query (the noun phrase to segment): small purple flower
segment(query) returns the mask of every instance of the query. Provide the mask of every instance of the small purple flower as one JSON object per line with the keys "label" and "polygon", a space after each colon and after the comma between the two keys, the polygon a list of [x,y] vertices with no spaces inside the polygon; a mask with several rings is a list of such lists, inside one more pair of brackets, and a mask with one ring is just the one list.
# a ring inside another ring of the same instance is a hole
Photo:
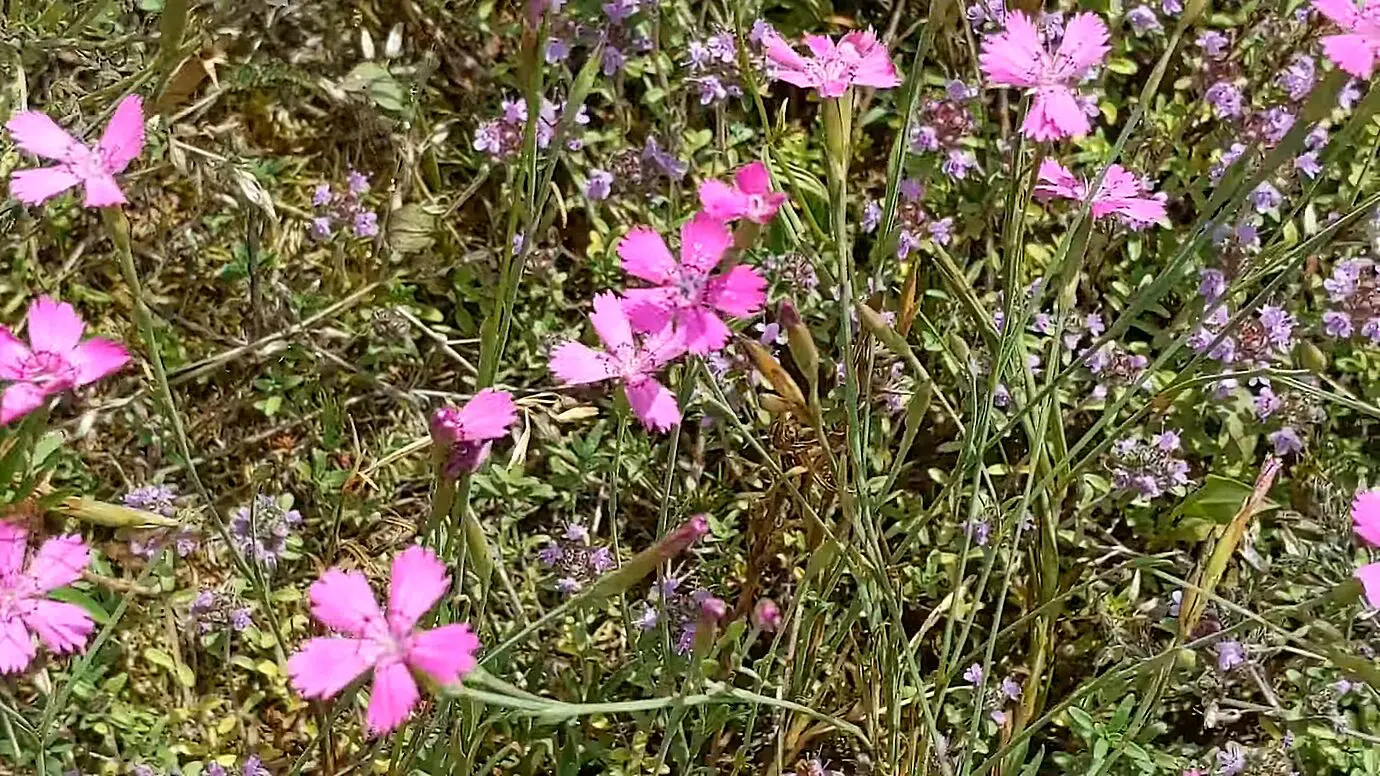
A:
{"label": "small purple flower", "polygon": [[1220,270],[1212,268],[1202,270],[1198,293],[1210,303],[1219,300],[1226,293],[1227,285],[1225,274]]}
{"label": "small purple flower", "polygon": [[352,225],[352,229],[355,236],[361,238],[371,238],[379,234],[379,230],[377,213],[370,211],[362,211],[356,214]]}
{"label": "small purple flower", "polygon": [[1357,80],[1353,79],[1347,82],[1338,94],[1338,106],[1346,111],[1352,110],[1359,101],[1361,97],[1361,92]]}
{"label": "small purple flower", "polygon": [[1272,305],[1265,305],[1260,308],[1259,319],[1271,343],[1279,349],[1286,349],[1292,344],[1293,334],[1293,329],[1296,323],[1294,316],[1278,306]]}
{"label": "small purple flower", "polygon": [[870,233],[874,231],[880,223],[883,214],[883,210],[879,202],[875,200],[869,200],[864,207],[862,219],[862,229],[864,233]]}
{"label": "small purple flower", "polygon": [[1253,402],[1254,411],[1258,419],[1264,420],[1269,417],[1281,407],[1282,401],[1269,386],[1263,386]]}
{"label": "small purple flower", "polygon": [[322,216],[312,217],[309,233],[312,238],[320,240],[328,239],[332,233],[332,219],[328,216]]}
{"label": "small purple flower", "polygon": [[936,220],[930,222],[929,227],[930,236],[933,242],[941,246],[945,246],[951,243],[952,236],[951,231],[954,220],[950,217]]}
{"label": "small purple flower", "polygon": [[1319,159],[1319,151],[1310,151],[1296,157],[1294,161],[1294,168],[1310,179],[1314,179],[1321,173],[1322,169]]}
{"label": "small purple flower", "polygon": [[979,92],[976,87],[971,87],[956,78],[947,82],[946,87],[946,96],[950,101],[957,102],[965,102],[977,96]]}
{"label": "small purple flower", "polygon": [[1249,195],[1251,202],[1257,213],[1264,214],[1277,208],[1283,203],[1283,196],[1275,186],[1268,181],[1262,181]]}
{"label": "small purple flower", "polygon": [[572,594],[577,592],[581,589],[581,585],[579,581],[571,577],[563,577],[558,580],[556,584],[557,590],[564,594]]}
{"label": "small purple flower", "polygon": [[1232,640],[1223,640],[1216,645],[1218,669],[1223,672],[1227,672],[1244,663],[1246,659],[1244,647],[1240,642]]}
{"label": "small purple flower", "polygon": [[1160,31],[1162,27],[1154,11],[1146,5],[1140,5],[1126,13],[1125,18],[1137,35],[1141,35],[1151,31]]}
{"label": "small purple flower", "polygon": [[1182,12],[1183,6],[1181,0],[1162,0],[1161,9],[1164,14],[1170,16],[1177,16]]}
{"label": "small purple flower", "polygon": [[986,546],[990,537],[990,524],[985,520],[970,520],[965,525],[965,532],[969,540],[980,546]]}
{"label": "small purple flower", "polygon": [[994,709],[990,715],[992,720],[999,725],[1005,725],[1007,720],[1007,716],[1006,712],[1000,709]]}
{"label": "small purple flower", "polygon": [[563,38],[556,37],[552,37],[547,40],[544,53],[545,61],[549,64],[555,64],[568,60],[571,50],[570,42]]}
{"label": "small purple flower", "polygon": [[1205,55],[1212,59],[1220,59],[1224,54],[1229,43],[1228,37],[1214,30],[1207,30],[1197,38],[1196,43],[1204,51]]}
{"label": "small purple flower", "polygon": [[584,190],[586,197],[592,201],[601,201],[607,199],[611,192],[612,184],[614,180],[612,173],[603,170],[595,169],[590,171]]}
{"label": "small purple flower", "polygon": [[612,45],[606,45],[603,51],[601,63],[602,73],[606,76],[611,76],[617,73],[623,69],[626,63],[626,58],[620,49]]}
{"label": "small purple flower", "polygon": [[347,186],[349,191],[353,194],[358,195],[368,191],[370,187],[369,177],[355,170],[351,169],[347,175]]}
{"label": "small purple flower", "polygon": [[1286,68],[1277,77],[1276,82],[1288,92],[1291,100],[1298,101],[1306,97],[1314,86],[1316,73],[1316,64],[1313,58],[1305,54],[1297,54]]}
{"label": "small purple flower", "polygon": [[1228,744],[1226,748],[1218,751],[1216,757],[1219,776],[1238,776],[1246,769],[1246,758],[1244,750],[1240,745],[1233,742]]}
{"label": "small purple flower", "polygon": [[1152,437],[1151,444],[1160,451],[1166,453],[1171,453],[1181,448],[1181,437],[1175,430],[1167,430]]}
{"label": "small purple flower", "polygon": [[969,171],[977,166],[976,157],[970,152],[960,149],[951,149],[946,156],[945,160],[941,166],[942,171],[951,178],[958,180],[965,180]]}
{"label": "small purple flower", "polygon": [[634,625],[644,632],[649,631],[656,627],[659,621],[658,611],[655,607],[648,605],[643,610],[634,620]]}
{"label": "small purple flower", "polygon": [[269,771],[263,766],[259,757],[251,755],[246,760],[242,768],[242,772],[243,776],[270,776]]}
{"label": "small purple flower", "polygon": [[898,190],[901,196],[906,200],[910,202],[918,202],[924,195],[924,186],[920,181],[914,178],[904,178],[898,185]]}
{"label": "small purple flower", "polygon": [[975,686],[980,684],[985,676],[981,665],[977,663],[973,663],[963,672],[963,678],[971,684]]}
{"label": "small purple flower", "polygon": [[1022,689],[1020,684],[1013,678],[1009,676],[1002,679],[999,689],[1000,693],[1009,700],[1020,700],[1022,693]]}
{"label": "small purple flower", "polygon": [[328,204],[332,201],[333,195],[330,186],[326,184],[319,184],[314,191],[312,201],[313,206],[320,207]]}
{"label": "small purple flower", "polygon": [[1287,426],[1269,434],[1267,438],[1273,444],[1276,455],[1281,457],[1302,452],[1305,446],[1303,441],[1298,435],[1294,428]]}
{"label": "small purple flower", "polygon": [[1243,110],[1243,96],[1241,92],[1235,85],[1228,81],[1218,81],[1208,88],[1205,98],[1212,108],[1215,115],[1219,118],[1229,118],[1241,116]]}
{"label": "small purple flower", "polygon": [[1354,687],[1353,683],[1343,678],[1334,683],[1333,688],[1334,692],[1339,698],[1349,694]]}
{"label": "small purple flower", "polygon": [[1274,144],[1280,142],[1292,127],[1295,121],[1295,114],[1282,106],[1276,106],[1268,109],[1264,112],[1264,122],[1263,133],[1267,143]]}
{"label": "small purple flower", "polygon": [[232,629],[238,632],[243,631],[252,625],[251,611],[247,608],[240,608],[232,611],[230,621]]}
{"label": "small purple flower", "polygon": [[1330,310],[1323,313],[1322,317],[1323,329],[1328,336],[1343,339],[1350,338],[1354,332],[1354,326],[1350,315],[1336,310]]}
{"label": "small purple flower", "polygon": [[927,125],[920,125],[913,130],[911,140],[912,150],[918,152],[931,152],[938,151],[940,147],[939,135],[935,127]]}

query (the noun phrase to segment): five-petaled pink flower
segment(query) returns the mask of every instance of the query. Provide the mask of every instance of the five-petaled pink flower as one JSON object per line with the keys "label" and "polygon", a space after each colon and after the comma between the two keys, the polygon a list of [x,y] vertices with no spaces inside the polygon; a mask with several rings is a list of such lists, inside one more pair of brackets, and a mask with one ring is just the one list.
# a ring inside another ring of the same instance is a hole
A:
{"label": "five-petaled pink flower", "polygon": [[1344,30],[1344,34],[1325,36],[1321,42],[1325,53],[1342,70],[1359,78],[1369,78],[1374,70],[1377,57],[1380,53],[1380,0],[1366,0],[1363,8],[1358,8],[1352,0],[1313,0],[1313,7]]}
{"label": "five-petaled pink flower", "polygon": [[[1113,216],[1132,229],[1138,230],[1165,219],[1166,213],[1164,193],[1153,194],[1139,178],[1119,165],[1110,165],[1092,200],[1091,211],[1095,218]],[[1088,182],[1078,178],[1057,162],[1046,158],[1039,168],[1039,179],[1034,194],[1041,202],[1057,197],[1081,201],[1088,196]]]}
{"label": "five-petaled pink flower", "polygon": [[506,436],[517,417],[516,405],[508,392],[484,388],[462,407],[443,407],[434,413],[431,420],[431,430],[433,441],[449,451],[447,459],[447,475],[454,477],[462,471],[474,472],[488,456],[492,441]]}
{"label": "five-petaled pink flower", "polygon": [[675,396],[654,377],[658,371],[686,351],[684,341],[668,326],[636,342],[623,302],[610,292],[595,296],[591,321],[606,350],[600,353],[581,343],[572,341],[561,344],[552,352],[550,369],[564,385],[580,385],[612,380],[620,381],[630,406],[645,427],[661,432],[679,424],[681,415]]}
{"label": "five-petaled pink flower", "polygon": [[124,204],[126,199],[115,179],[141,151],[144,144],[144,123],[141,98],[132,94],[119,103],[96,148],[91,147],[73,137],[46,115],[35,111],[25,111],[15,115],[5,124],[15,143],[22,149],[38,156],[58,162],[55,166],[15,171],[11,177],[10,188],[12,195],[26,204],[38,204],[79,184],[85,189],[85,207],[103,207]]}
{"label": "five-petaled pink flower", "polygon": [[717,313],[741,317],[756,314],[765,302],[766,281],[754,268],[737,264],[726,272],[711,276],[711,272],[724,258],[733,238],[726,224],[702,211],[682,227],[680,261],[674,259],[661,236],[649,227],[637,227],[627,234],[618,246],[623,268],[628,274],[658,285],[652,288],[636,288],[626,290],[624,306],[633,325],[639,332],[659,332],[670,323],[691,353],[702,354],[720,350],[727,342],[732,333]]}
{"label": "five-petaled pink flower", "polygon": [[1110,50],[1108,31],[1103,21],[1093,13],[1078,13],[1067,22],[1061,43],[1053,53],[1047,50],[1038,31],[1028,15],[1020,11],[1013,11],[1008,15],[1005,29],[984,37],[980,59],[982,69],[992,84],[1034,90],[1034,99],[1021,128],[1024,135],[1038,141],[1086,135],[1091,127],[1082,105],[1071,87],[1092,68],[1100,64]]}
{"label": "five-petaled pink flower", "polygon": [[1358,492],[1352,504],[1351,513],[1355,533],[1366,543],[1373,547],[1380,547],[1380,488]]}
{"label": "five-petaled pink flower", "polygon": [[699,196],[705,212],[711,217],[724,221],[730,221],[745,218],[757,224],[768,224],[788,197],[786,193],[771,192],[770,178],[766,166],[758,160],[742,168],[736,173],[733,186],[715,179],[703,181],[699,188]]}
{"label": "five-petaled pink flower", "polygon": [[28,346],[16,338],[7,327],[0,326],[0,378],[11,383],[0,396],[0,425],[7,424],[41,406],[48,396],[76,387],[87,385],[117,370],[129,360],[129,353],[120,344],[101,338],[82,339],[85,326],[71,305],[41,296],[29,306],[27,318]]}
{"label": "five-petaled pink flower", "polygon": [[0,673],[14,673],[24,670],[36,655],[35,636],[50,650],[58,654],[82,649],[94,626],[89,614],[80,606],[47,598],[44,594],[77,581],[90,561],[89,549],[79,536],[70,535],[46,539],[25,566],[29,535],[25,528],[7,521],[0,521]]}
{"label": "five-petaled pink flower", "polygon": [[433,551],[415,545],[396,556],[393,562],[387,613],[382,612],[365,576],[357,571],[328,570],[311,586],[309,594],[314,617],[344,636],[311,638],[287,662],[292,685],[306,698],[331,698],[372,668],[374,684],[366,718],[370,729],[383,734],[398,726],[420,699],[414,670],[441,684],[453,684],[474,669],[479,641],[467,624],[455,623],[428,630],[417,629],[418,620],[446,593],[451,578]]}
{"label": "five-petaled pink flower", "polygon": [[814,88],[823,98],[839,98],[853,85],[883,89],[896,87],[901,80],[884,44],[880,43],[872,30],[849,32],[836,43],[826,35],[804,35],[804,41],[813,56],[804,57],[778,34],[771,32],[764,37],[772,77],[803,88]]}

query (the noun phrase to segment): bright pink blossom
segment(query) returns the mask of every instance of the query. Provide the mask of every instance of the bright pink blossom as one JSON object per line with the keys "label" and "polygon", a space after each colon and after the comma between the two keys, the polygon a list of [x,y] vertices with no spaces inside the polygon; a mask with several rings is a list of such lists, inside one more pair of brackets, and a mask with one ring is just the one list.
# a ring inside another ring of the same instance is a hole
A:
{"label": "bright pink blossom", "polygon": [[387,613],[382,612],[365,576],[357,571],[328,570],[311,586],[309,596],[314,617],[344,636],[311,638],[289,659],[288,670],[292,685],[306,698],[331,698],[368,671],[373,670],[373,687],[367,714],[368,725],[373,733],[386,733],[399,725],[421,697],[413,672],[418,672],[440,684],[454,684],[475,668],[479,640],[466,623],[455,623],[428,630],[417,629],[418,620],[446,593],[451,579],[433,551],[415,545],[394,557]]}
{"label": "bright pink blossom", "polygon": [[1066,24],[1062,40],[1053,53],[1047,49],[1036,26],[1024,12],[1013,11],[1007,15],[1005,28],[984,38],[980,60],[982,70],[992,84],[1033,90],[1034,98],[1021,129],[1026,136],[1038,141],[1081,136],[1088,133],[1091,126],[1072,86],[1103,61],[1110,50],[1108,31],[1103,21],[1093,13],[1077,13]]}
{"label": "bright pink blossom", "polygon": [[771,192],[770,176],[763,162],[758,161],[741,168],[736,174],[733,186],[718,180],[709,180],[702,182],[699,188],[699,197],[705,212],[712,217],[724,221],[730,221],[745,218],[757,224],[768,224],[788,197],[785,193]]}
{"label": "bright pink blossom", "polygon": [[1380,547],[1380,488],[1358,492],[1353,501],[1351,512],[1355,533],[1365,542],[1374,547]]}
{"label": "bright pink blossom", "polygon": [[[1139,230],[1166,218],[1165,197],[1164,193],[1152,194],[1140,179],[1119,165],[1113,164],[1108,168],[1098,189],[1092,198],[1091,211],[1095,218],[1115,217],[1130,228]],[[1042,202],[1055,197],[1083,201],[1088,195],[1088,182],[1078,178],[1057,162],[1046,158],[1040,166],[1039,179],[1034,194]]]}
{"label": "bright pink blossom", "polygon": [[1365,597],[1369,605],[1374,608],[1380,608],[1380,562],[1375,562],[1358,567],[1353,574],[1362,584]]}
{"label": "bright pink blossom", "polygon": [[825,35],[804,35],[804,42],[813,56],[805,57],[798,53],[793,46],[773,31],[765,35],[763,41],[773,77],[803,88],[814,88],[823,98],[839,98],[853,85],[883,89],[896,87],[901,80],[884,44],[880,43],[872,30],[849,32],[836,43]]}
{"label": "bright pink blossom", "polygon": [[48,599],[45,594],[76,581],[90,562],[90,550],[79,536],[69,535],[47,539],[25,565],[28,542],[28,530],[13,523],[0,520],[0,673],[14,673],[24,670],[36,654],[34,636],[55,654],[81,650],[95,626],[85,609],[74,604]]}
{"label": "bright pink blossom", "polygon": [[581,343],[572,341],[561,344],[552,353],[549,368],[564,385],[580,385],[612,380],[620,381],[632,409],[646,428],[663,431],[679,424],[681,416],[675,396],[654,377],[658,370],[685,352],[684,341],[667,326],[657,332],[636,340],[623,302],[609,292],[595,297],[591,321],[606,350],[600,353]]}
{"label": "bright pink blossom", "polygon": [[1321,41],[1324,52],[1342,70],[1359,78],[1369,78],[1374,70],[1377,56],[1380,52],[1380,0],[1366,0],[1363,8],[1358,8],[1352,0],[1313,0],[1313,7],[1344,30],[1344,34],[1325,36]]}
{"label": "bright pink blossom", "polygon": [[754,268],[737,264],[725,272],[711,277],[710,272],[722,261],[733,240],[732,234],[724,222],[702,212],[682,227],[680,261],[675,260],[660,235],[648,227],[634,228],[617,246],[623,269],[630,274],[657,285],[653,288],[628,289],[625,293],[625,307],[634,327],[641,332],[658,332],[670,323],[691,353],[704,354],[722,349],[732,334],[718,313],[739,317],[755,315],[765,302],[766,281]]}
{"label": "bright pink blossom", "polygon": [[11,194],[25,204],[38,204],[79,184],[85,189],[85,207],[103,207],[124,204],[126,200],[115,179],[141,151],[144,144],[144,123],[141,98],[132,94],[119,103],[96,148],[91,147],[73,137],[46,115],[35,111],[24,111],[13,116],[6,125],[15,143],[22,149],[40,157],[56,161],[57,165],[13,172],[10,184]]}
{"label": "bright pink blossom", "polygon": [[447,468],[450,476],[455,476],[462,471],[475,472],[487,457],[493,440],[505,437],[517,417],[516,405],[509,393],[492,389],[483,389],[462,407],[445,407],[437,410],[432,416],[431,429],[433,441],[449,450]]}
{"label": "bright pink blossom", "polygon": [[101,338],[82,339],[85,327],[72,306],[47,297],[40,297],[30,305],[27,317],[28,346],[16,338],[7,327],[0,326],[0,378],[11,383],[0,396],[0,425],[7,424],[41,406],[48,396],[91,383],[119,369],[129,360],[129,354],[120,344]]}

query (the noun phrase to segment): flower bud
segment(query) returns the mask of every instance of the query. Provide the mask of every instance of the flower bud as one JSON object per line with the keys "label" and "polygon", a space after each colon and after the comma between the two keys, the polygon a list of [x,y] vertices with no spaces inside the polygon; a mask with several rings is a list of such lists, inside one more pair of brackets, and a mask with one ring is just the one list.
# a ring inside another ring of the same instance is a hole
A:
{"label": "flower bud", "polygon": [[777,604],[770,599],[765,598],[758,601],[751,616],[753,625],[763,631],[774,632],[778,629],[781,623],[781,613]]}

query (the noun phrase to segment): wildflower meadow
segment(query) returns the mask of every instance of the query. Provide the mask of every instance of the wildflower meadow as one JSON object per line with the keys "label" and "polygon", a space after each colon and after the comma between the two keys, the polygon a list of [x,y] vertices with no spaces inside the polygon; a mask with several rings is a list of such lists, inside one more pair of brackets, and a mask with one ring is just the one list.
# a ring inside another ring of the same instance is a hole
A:
{"label": "wildflower meadow", "polygon": [[1380,773],[1380,0],[1033,2],[1026,0],[279,0],[0,0],[0,774],[634,776],[1262,776]]}

